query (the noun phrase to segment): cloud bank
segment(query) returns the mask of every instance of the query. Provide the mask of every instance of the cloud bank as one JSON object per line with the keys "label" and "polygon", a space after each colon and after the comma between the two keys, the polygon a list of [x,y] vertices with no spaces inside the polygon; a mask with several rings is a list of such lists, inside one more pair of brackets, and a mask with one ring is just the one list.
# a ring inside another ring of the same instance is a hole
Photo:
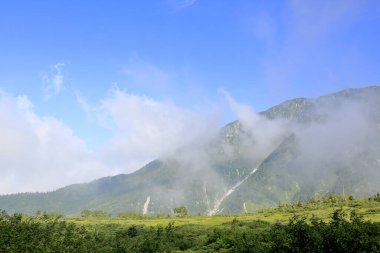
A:
{"label": "cloud bank", "polygon": [[36,114],[33,109],[33,103],[25,96],[14,96],[5,92],[0,91],[0,129],[2,133],[0,140],[0,165],[2,176],[0,188],[0,194],[30,191],[49,191],[69,184],[89,181],[104,176],[133,172],[152,160],[165,155],[179,147],[196,139],[208,135],[220,126],[222,117],[220,111],[199,112],[182,108],[169,101],[158,101],[142,95],[133,94],[115,87],[96,105],[91,105],[83,98],[77,97],[78,101],[87,114],[94,119],[96,123],[112,132],[112,136],[102,147],[95,151],[89,151],[84,141],[74,133],[72,129],[63,122],[53,117],[42,117]]}
{"label": "cloud bank", "polygon": [[200,112],[182,108],[169,101],[158,101],[142,95],[132,94],[118,88],[114,88],[110,96],[102,101],[95,111],[98,119],[101,119],[100,125],[104,125],[104,120],[110,123],[107,127],[111,128],[114,134],[107,144],[103,154],[106,160],[115,166],[121,168],[125,171],[136,170],[146,163],[155,158],[165,155],[179,147],[196,139],[214,132],[220,126],[221,120],[221,114],[219,110],[211,110],[207,112]]}
{"label": "cloud bank", "polygon": [[100,175],[104,167],[96,160],[92,154],[86,151],[85,145],[81,139],[75,135],[71,129],[62,122],[52,117],[40,117],[33,112],[33,105],[26,96],[12,96],[2,91],[0,93],[0,129],[1,133],[0,140],[0,165],[2,177],[0,187],[0,193],[4,193],[30,191],[45,191],[76,182],[80,182],[89,178],[89,175],[96,176]]}
{"label": "cloud bank", "polygon": [[[320,101],[316,111],[304,111],[300,115],[312,113],[314,121],[303,124],[284,119],[270,120],[246,106],[235,101],[226,91],[222,91],[228,104],[239,120],[241,127],[237,146],[228,142],[214,143],[212,137],[217,134],[221,126],[222,114],[221,110],[211,110],[205,113],[182,108],[169,101],[160,101],[141,95],[130,93],[115,86],[98,104],[92,105],[86,102],[84,98],[78,99],[84,110],[101,126],[106,128],[114,134],[98,151],[89,152],[84,141],[74,134],[73,130],[62,122],[52,117],[42,117],[33,112],[33,103],[25,96],[13,96],[4,92],[0,92],[0,129],[2,133],[0,140],[0,165],[2,176],[0,193],[52,190],[72,183],[89,181],[104,176],[133,172],[155,158],[162,158],[179,162],[177,166],[184,166],[184,182],[180,183],[185,185],[198,176],[204,178],[208,188],[213,187],[224,189],[228,184],[219,183],[220,179],[213,170],[217,164],[227,164],[238,155],[246,166],[253,166],[263,160],[293,133],[297,144],[294,151],[297,155],[289,161],[280,161],[291,172],[317,184],[323,182],[326,177],[337,174],[335,180],[346,180],[341,175],[355,174],[355,180],[367,189],[350,189],[348,182],[345,190],[365,192],[371,192],[377,184],[379,177],[378,163],[380,159],[379,132],[379,117],[375,106],[378,102],[369,100],[368,104],[344,99],[319,98],[310,102]],[[250,172],[250,167],[244,167],[245,173]],[[280,115],[286,115],[286,112],[276,112]]]}

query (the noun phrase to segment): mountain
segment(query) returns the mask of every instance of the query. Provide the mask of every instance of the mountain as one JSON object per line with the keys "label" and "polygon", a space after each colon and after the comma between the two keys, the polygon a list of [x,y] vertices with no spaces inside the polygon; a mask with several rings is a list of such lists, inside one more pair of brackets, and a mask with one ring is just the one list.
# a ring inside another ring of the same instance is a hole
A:
{"label": "mountain", "polygon": [[227,125],[213,136],[205,136],[176,150],[171,154],[153,161],[134,173],[102,178],[89,183],[72,185],[48,193],[23,193],[0,196],[0,208],[10,212],[18,212],[33,213],[37,210],[70,214],[78,214],[85,209],[96,210],[100,209],[113,214],[131,212],[151,214],[162,214],[171,213],[174,207],[185,205],[191,213],[209,214],[250,212],[264,207],[275,206],[280,202],[289,202],[306,199],[330,193],[343,194],[351,194],[355,196],[368,196],[380,191],[380,121],[380,87],[373,86],[364,88],[344,90],[336,93],[312,99],[300,98],[287,101],[258,114],[241,111],[240,120]]}

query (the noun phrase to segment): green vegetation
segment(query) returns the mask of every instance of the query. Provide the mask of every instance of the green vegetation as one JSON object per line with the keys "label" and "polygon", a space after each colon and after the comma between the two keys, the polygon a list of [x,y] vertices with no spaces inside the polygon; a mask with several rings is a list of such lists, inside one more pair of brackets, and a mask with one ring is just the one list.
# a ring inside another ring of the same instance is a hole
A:
{"label": "green vegetation", "polygon": [[[70,218],[61,215],[45,213],[40,211],[33,216],[17,214],[9,215],[4,211],[0,212],[0,252],[178,252],[182,251],[191,252],[380,252],[380,199],[378,194],[373,197],[366,199],[356,200],[349,196],[328,195],[318,199],[312,199],[307,202],[298,201],[293,204],[284,204],[280,203],[278,208],[266,209],[255,213],[236,216],[218,216],[154,217],[125,213],[113,218],[100,211],[83,211],[82,217]],[[178,211],[187,210],[183,205]]]}
{"label": "green vegetation", "polygon": [[179,206],[181,207],[177,207],[173,209],[174,213],[177,217],[183,217],[187,216],[188,212],[186,207],[184,206]]}
{"label": "green vegetation", "polygon": [[187,225],[175,226],[173,221],[164,226],[159,225],[152,227],[141,225],[133,225],[115,228],[111,230],[82,226],[57,220],[33,218],[25,218],[17,214],[10,216],[3,211],[0,218],[0,252],[174,252],[178,251],[197,252],[380,252],[380,224],[365,221],[353,211],[349,214],[341,210],[336,210],[331,216],[331,222],[325,222],[318,218],[314,217],[308,220],[304,217],[295,216],[286,224],[279,223],[273,224],[263,221],[241,221],[236,218],[231,221],[218,226]]}
{"label": "green vegetation", "polygon": [[88,210],[85,210],[81,211],[81,217],[88,218],[92,217],[93,218],[105,218],[110,216],[104,211],[100,210],[93,210],[95,211]]}

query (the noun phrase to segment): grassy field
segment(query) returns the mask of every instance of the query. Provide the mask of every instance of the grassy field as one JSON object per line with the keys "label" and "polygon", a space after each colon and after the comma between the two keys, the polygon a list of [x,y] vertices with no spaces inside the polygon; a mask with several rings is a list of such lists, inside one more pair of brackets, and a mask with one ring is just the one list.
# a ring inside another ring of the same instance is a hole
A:
{"label": "grassy field", "polygon": [[65,217],[58,214],[38,212],[34,217],[16,213],[9,215],[4,211],[0,211],[0,252],[84,252],[88,253],[141,252],[258,252],[266,253],[283,252],[345,252],[349,253],[364,252],[380,252],[380,193],[373,198],[359,200],[333,195],[324,196],[320,199],[313,199],[306,203],[280,204],[278,208],[270,208],[253,213],[236,215],[213,216],[155,217],[138,214],[121,214],[116,217],[107,217],[106,213],[100,210],[84,210],[83,217]]}
{"label": "grassy field", "polygon": [[315,216],[327,222],[331,219],[331,215],[336,209],[341,209],[349,213],[353,211],[362,216],[364,220],[369,220],[373,222],[380,222],[380,202],[378,201],[364,199],[360,200],[346,200],[346,201],[330,199],[326,201],[311,202],[305,203],[298,203],[285,205],[281,205],[277,208],[272,208],[264,209],[254,213],[240,214],[234,215],[199,216],[173,217],[175,216],[166,217],[162,217],[131,215],[130,217],[118,218],[107,217],[99,218],[85,218],[79,217],[65,218],[65,220],[81,225],[92,227],[127,227],[131,225],[158,226],[165,226],[173,221],[175,226],[188,225],[218,226],[232,221],[236,219],[240,221],[265,221],[273,224],[277,222],[286,223],[295,215],[309,217]]}

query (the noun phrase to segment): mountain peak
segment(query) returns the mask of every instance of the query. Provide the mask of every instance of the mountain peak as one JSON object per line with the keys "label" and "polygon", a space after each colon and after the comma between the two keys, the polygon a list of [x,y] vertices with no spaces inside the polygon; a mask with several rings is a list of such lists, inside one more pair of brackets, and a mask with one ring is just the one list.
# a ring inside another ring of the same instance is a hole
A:
{"label": "mountain peak", "polygon": [[13,194],[0,197],[0,207],[10,212],[21,212],[32,213],[36,210],[76,214],[85,209],[100,209],[115,214],[123,212],[144,212],[148,214],[171,213],[173,208],[184,205],[192,213],[215,213],[222,212],[233,213],[256,210],[261,208],[275,205],[280,201],[284,203],[330,193],[344,193],[359,196],[367,196],[379,191],[380,171],[380,127],[380,86],[371,86],[358,89],[348,89],[316,98],[298,98],[286,101],[260,113],[263,117],[251,130],[243,122],[235,121],[228,124],[205,144],[187,147],[170,156],[155,160],[132,174],[102,178],[86,184],[71,185],[48,193]]}

